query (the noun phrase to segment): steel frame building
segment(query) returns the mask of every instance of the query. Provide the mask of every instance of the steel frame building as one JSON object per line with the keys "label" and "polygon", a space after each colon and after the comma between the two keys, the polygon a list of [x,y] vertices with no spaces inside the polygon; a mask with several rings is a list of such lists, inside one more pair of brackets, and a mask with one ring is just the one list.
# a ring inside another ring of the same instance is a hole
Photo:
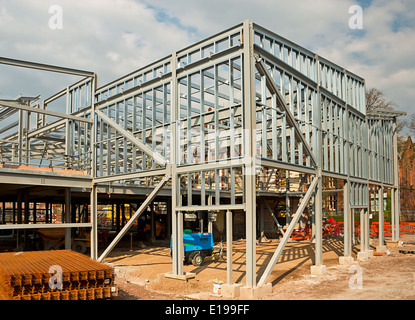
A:
{"label": "steel frame building", "polygon": [[[400,112],[384,111],[366,112],[364,79],[326,59],[250,21],[245,22],[197,43],[100,87],[95,73],[5,58],[0,58],[0,63],[79,76],[83,79],[38,104],[38,97],[20,97],[15,100],[1,100],[0,121],[17,116],[16,121],[1,127],[1,195],[3,200],[14,196],[18,203],[24,201],[25,193],[7,191],[23,187],[48,187],[64,189],[65,209],[62,223],[28,223],[27,217],[22,221],[22,211],[28,208],[18,205],[17,224],[0,224],[0,229],[66,228],[66,247],[70,248],[71,228],[88,227],[91,231],[91,258],[103,260],[152,201],[161,194],[169,198],[173,244],[172,275],[183,276],[183,251],[181,240],[184,214],[204,210],[211,212],[226,211],[228,258],[228,283],[232,283],[232,212],[243,209],[246,220],[246,283],[248,287],[262,286],[266,283],[304,209],[309,205],[313,214],[313,236],[315,244],[315,266],[322,266],[322,210],[323,178],[343,180],[344,209],[344,257],[351,256],[354,211],[360,212],[361,226],[361,252],[369,251],[369,192],[375,190],[383,200],[385,190],[391,190],[393,239],[399,239],[399,180],[397,154],[396,120]],[[289,188],[280,184],[290,173],[296,173],[300,180],[299,190],[300,202],[272,258],[257,283],[256,274],[257,207],[267,208],[266,197],[289,195]],[[97,208],[99,195],[109,193],[145,196],[144,201],[103,253],[98,254],[97,237]],[[88,195],[90,202],[90,220],[76,221],[70,213],[71,197],[76,192]],[[380,243],[383,243],[383,205],[380,205]],[[53,111],[53,103],[64,105],[65,112]]]}

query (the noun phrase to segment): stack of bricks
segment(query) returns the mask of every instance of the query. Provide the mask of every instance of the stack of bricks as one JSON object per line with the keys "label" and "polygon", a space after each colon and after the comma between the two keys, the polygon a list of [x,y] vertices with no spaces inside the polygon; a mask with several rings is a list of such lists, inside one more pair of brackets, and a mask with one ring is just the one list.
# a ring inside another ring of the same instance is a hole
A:
{"label": "stack of bricks", "polygon": [[96,261],[84,255],[68,250],[58,250],[54,251],[33,251],[13,253],[9,252],[5,253],[0,253],[0,300],[86,300],[105,299],[110,298],[116,294],[114,283],[114,272],[112,267]]}

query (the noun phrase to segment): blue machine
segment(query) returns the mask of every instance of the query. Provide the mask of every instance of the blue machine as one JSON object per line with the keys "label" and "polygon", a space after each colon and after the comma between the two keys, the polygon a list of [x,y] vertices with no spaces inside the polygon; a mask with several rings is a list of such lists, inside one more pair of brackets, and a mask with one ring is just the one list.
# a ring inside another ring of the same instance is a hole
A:
{"label": "blue machine", "polygon": [[[184,260],[190,262],[196,266],[201,266],[203,263],[206,256],[211,256],[213,253],[213,238],[211,233],[193,233],[189,230],[184,230],[183,234],[184,254]],[[170,247],[172,251],[172,236],[171,238]]]}

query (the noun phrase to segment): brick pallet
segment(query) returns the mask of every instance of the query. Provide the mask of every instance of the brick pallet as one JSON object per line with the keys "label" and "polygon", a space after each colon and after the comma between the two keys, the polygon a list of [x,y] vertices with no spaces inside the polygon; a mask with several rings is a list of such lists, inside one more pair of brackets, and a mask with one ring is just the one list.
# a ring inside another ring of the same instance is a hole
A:
{"label": "brick pallet", "polygon": [[[110,298],[114,294],[114,272],[112,267],[96,261],[82,254],[69,250],[58,250],[54,251],[32,251],[13,253],[0,253],[0,299],[5,300],[90,300]],[[57,269],[60,274],[55,273]]]}

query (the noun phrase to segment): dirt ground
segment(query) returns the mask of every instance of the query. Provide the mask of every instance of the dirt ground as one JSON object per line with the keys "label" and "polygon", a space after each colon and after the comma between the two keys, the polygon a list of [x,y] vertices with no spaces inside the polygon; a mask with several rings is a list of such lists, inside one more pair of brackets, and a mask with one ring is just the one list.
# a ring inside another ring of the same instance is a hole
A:
{"label": "dirt ground", "polygon": [[[327,273],[322,276],[311,276],[310,269],[314,259],[314,244],[308,241],[292,241],[288,243],[272,273],[269,280],[272,284],[272,294],[262,298],[268,300],[375,300],[415,300],[415,253],[400,254],[399,250],[415,250],[415,235],[405,235],[400,238],[402,242],[400,246],[387,246],[387,254],[380,256],[374,256],[365,261],[357,261],[356,257],[359,250],[359,245],[353,246],[354,264],[348,266],[339,264],[339,256],[343,256],[343,238],[323,239],[323,263],[327,268]],[[113,266],[116,273],[116,284],[119,290],[118,300],[220,300],[225,298],[213,294],[213,281],[226,281],[226,252],[223,259],[215,253],[215,259],[207,258],[202,266],[184,265],[184,271],[197,274],[195,278],[187,281],[165,278],[158,276],[173,271],[168,243],[161,243],[154,244],[135,243],[132,251],[127,244],[124,249],[121,243],[104,261]],[[245,240],[233,241],[233,283],[245,283]],[[257,281],[261,275],[278,244],[278,239],[257,244]],[[371,249],[376,252],[377,239],[371,241]],[[218,253],[218,243],[214,250]]]}

